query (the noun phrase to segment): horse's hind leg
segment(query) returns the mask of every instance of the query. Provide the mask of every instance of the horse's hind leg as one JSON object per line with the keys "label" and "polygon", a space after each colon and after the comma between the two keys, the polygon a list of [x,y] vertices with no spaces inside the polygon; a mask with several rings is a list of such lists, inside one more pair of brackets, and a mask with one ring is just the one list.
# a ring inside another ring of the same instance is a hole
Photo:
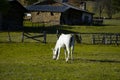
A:
{"label": "horse's hind leg", "polygon": [[74,47],[71,47],[71,60],[73,60],[73,53]]}
{"label": "horse's hind leg", "polygon": [[71,60],[73,60],[73,55],[71,50]]}
{"label": "horse's hind leg", "polygon": [[68,53],[66,60],[67,63],[69,59],[69,57],[70,51],[68,47],[67,49],[67,53]]}
{"label": "horse's hind leg", "polygon": [[64,48],[65,60],[66,58],[66,48]]}

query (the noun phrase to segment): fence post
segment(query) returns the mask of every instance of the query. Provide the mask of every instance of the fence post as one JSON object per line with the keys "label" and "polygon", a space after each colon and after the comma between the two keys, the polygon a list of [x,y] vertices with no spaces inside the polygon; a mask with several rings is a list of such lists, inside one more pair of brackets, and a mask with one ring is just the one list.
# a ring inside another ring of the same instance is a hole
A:
{"label": "fence post", "polygon": [[57,29],[56,34],[58,40],[59,37],[59,31]]}
{"label": "fence post", "polygon": [[10,30],[8,26],[8,39],[10,43],[12,40],[11,41]]}
{"label": "fence post", "polygon": [[105,38],[106,38],[104,33],[103,36],[102,42],[103,44],[107,44],[107,42]]}
{"label": "fence post", "polygon": [[95,35],[92,35],[92,44],[95,44]]}
{"label": "fence post", "polygon": [[112,44],[112,34],[110,34],[110,44]]}
{"label": "fence post", "polygon": [[22,42],[24,42],[24,30],[22,33]]}
{"label": "fence post", "polygon": [[80,43],[82,43],[82,38],[80,34],[78,35],[79,37]]}
{"label": "fence post", "polygon": [[43,42],[46,43],[46,31],[43,31],[43,35],[44,39]]}
{"label": "fence post", "polygon": [[118,34],[116,34],[116,38],[115,42],[118,46]]}
{"label": "fence post", "polygon": [[13,41],[11,40],[10,31],[8,31],[8,36],[9,42]]}

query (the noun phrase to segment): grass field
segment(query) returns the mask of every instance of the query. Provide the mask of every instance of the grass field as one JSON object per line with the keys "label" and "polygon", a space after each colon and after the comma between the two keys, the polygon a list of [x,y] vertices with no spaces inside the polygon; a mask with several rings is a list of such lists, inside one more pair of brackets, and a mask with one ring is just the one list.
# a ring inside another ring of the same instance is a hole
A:
{"label": "grass field", "polygon": [[[74,60],[67,63],[66,63],[64,58],[63,49],[62,50],[60,55],[60,59],[58,61],[52,60],[52,52],[51,48],[53,48],[55,44],[56,39],[55,34],[48,34],[47,40],[47,44],[45,44],[37,42],[31,40],[27,40],[23,43],[21,43],[21,32],[11,32],[12,40],[14,42],[8,42],[8,33],[6,32],[1,32],[0,35],[0,80],[120,80],[120,46],[114,45],[91,45],[81,44],[75,43],[74,58]],[[69,26],[71,27],[66,26],[62,29],[68,30],[66,31],[81,32],[109,32],[120,33],[120,25],[119,20],[109,20],[105,21],[106,26]]]}
{"label": "grass field", "polygon": [[[66,63],[64,58],[64,54],[63,54],[60,55],[60,59],[57,61],[52,60],[52,53],[51,48],[54,47],[54,44],[48,44],[30,43],[1,43],[0,46],[0,80],[119,80],[120,78],[120,48],[119,46],[111,45],[82,45],[76,44],[75,48],[74,57],[74,61],[70,61],[67,63]],[[62,52],[63,53],[63,49]]]}
{"label": "grass field", "polygon": [[104,21],[102,26],[73,26],[66,28],[67,30],[76,32],[85,33],[120,33],[120,20],[104,20]]}

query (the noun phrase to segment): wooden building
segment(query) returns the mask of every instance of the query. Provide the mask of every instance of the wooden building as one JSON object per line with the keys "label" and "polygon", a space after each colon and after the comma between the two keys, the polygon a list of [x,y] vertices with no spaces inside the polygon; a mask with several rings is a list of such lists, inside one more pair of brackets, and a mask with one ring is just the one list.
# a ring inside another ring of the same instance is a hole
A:
{"label": "wooden building", "polygon": [[89,12],[85,9],[80,9],[82,8],[75,7],[71,5],[66,2],[67,0],[64,2],[59,2],[55,1],[51,0],[53,1],[48,1],[38,2],[32,5],[25,7],[31,12],[32,16],[32,22],[43,22],[47,23],[51,22],[55,24],[62,24],[73,25],[88,24],[92,24],[93,14],[94,13]]}
{"label": "wooden building", "polygon": [[2,14],[1,12],[0,22],[1,28],[0,29],[5,30],[10,29],[12,30],[15,29],[13,30],[20,29],[23,27],[23,21],[24,13],[27,12],[27,9],[22,6],[17,0],[8,0],[9,6],[8,4],[9,8],[7,12],[8,13]]}
{"label": "wooden building", "polygon": [[2,16],[0,12],[0,31],[2,28]]}

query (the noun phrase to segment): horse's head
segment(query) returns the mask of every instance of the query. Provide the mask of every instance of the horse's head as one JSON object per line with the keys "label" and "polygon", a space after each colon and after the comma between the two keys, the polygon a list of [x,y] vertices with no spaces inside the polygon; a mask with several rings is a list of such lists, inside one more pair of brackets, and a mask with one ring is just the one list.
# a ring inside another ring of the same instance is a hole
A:
{"label": "horse's head", "polygon": [[58,51],[59,50],[53,49],[52,48],[53,52],[53,59],[56,60],[57,59]]}

